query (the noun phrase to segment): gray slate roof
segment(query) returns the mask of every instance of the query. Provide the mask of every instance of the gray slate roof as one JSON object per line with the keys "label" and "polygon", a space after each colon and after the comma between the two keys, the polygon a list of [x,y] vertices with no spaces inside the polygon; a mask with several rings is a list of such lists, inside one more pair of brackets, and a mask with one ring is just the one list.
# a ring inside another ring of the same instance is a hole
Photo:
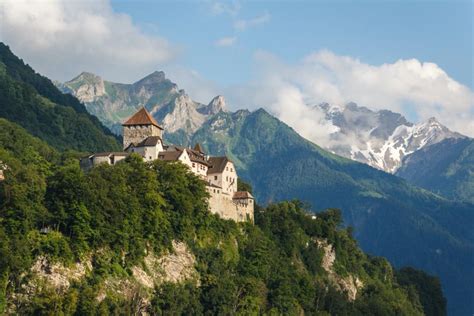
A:
{"label": "gray slate roof", "polygon": [[161,152],[158,154],[158,158],[161,160],[168,161],[177,161],[180,156],[181,156],[182,152],[183,151],[163,151],[165,152]]}
{"label": "gray slate roof", "polygon": [[157,136],[150,136],[148,137],[139,143],[133,146],[137,147],[154,146],[156,146],[160,141],[162,144],[162,140],[161,137]]}
{"label": "gray slate roof", "polygon": [[227,163],[227,162],[231,161],[225,156],[221,156],[223,157],[210,157],[208,161],[211,166],[208,170],[208,174],[221,173],[223,172]]}

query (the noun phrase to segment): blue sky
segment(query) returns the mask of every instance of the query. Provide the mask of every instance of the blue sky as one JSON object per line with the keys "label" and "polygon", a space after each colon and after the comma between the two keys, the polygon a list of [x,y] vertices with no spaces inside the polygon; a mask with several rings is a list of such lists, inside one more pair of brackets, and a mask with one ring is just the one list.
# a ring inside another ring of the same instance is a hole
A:
{"label": "blue sky", "polygon": [[[219,80],[222,84],[233,84],[248,81],[251,77],[254,53],[258,50],[270,51],[291,64],[313,51],[328,49],[340,55],[347,55],[358,58],[364,62],[377,65],[403,59],[416,58],[423,61],[435,62],[453,78],[472,87],[473,59],[473,40],[472,25],[473,7],[471,1],[282,1],[258,1],[238,2],[239,9],[232,13],[223,12],[219,14],[213,11],[214,2],[180,1],[129,1],[117,0],[112,2],[113,9],[130,15],[144,31],[171,39],[182,48],[180,61],[183,65],[196,70],[207,78]],[[235,30],[234,23],[238,20],[250,20],[264,15],[269,15],[268,21],[242,31]],[[222,37],[237,37],[234,45],[227,47],[215,47],[214,42]],[[229,7],[236,6],[236,2],[222,2]]]}
{"label": "blue sky", "polygon": [[133,83],[156,70],[164,70],[168,78],[185,90],[193,100],[206,103],[219,94],[225,96],[230,110],[264,108],[317,143],[318,135],[315,131],[327,129],[320,116],[311,111],[311,105],[324,102],[340,106],[352,101],[375,110],[386,109],[401,113],[415,123],[433,116],[452,129],[474,137],[473,32],[473,1],[461,1],[240,1],[205,0],[201,1],[49,0],[2,0],[0,7],[0,39],[35,69],[53,80],[68,81],[83,71],[91,72],[113,82]]}

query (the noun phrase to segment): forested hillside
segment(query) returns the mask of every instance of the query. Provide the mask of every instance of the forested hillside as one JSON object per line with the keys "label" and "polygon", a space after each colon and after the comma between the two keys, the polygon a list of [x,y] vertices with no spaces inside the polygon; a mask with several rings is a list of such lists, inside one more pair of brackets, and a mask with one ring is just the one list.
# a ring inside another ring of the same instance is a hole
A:
{"label": "forested hillside", "polygon": [[120,148],[119,142],[107,128],[103,126],[97,118],[89,114],[81,103],[71,95],[61,93],[50,80],[34,72],[34,70],[13,54],[5,44],[0,43],[0,116],[18,124],[22,126],[30,133],[42,139],[52,146],[58,149],[73,149],[81,151],[94,151],[115,150]]}
{"label": "forested hillside", "polygon": [[[455,315],[464,315],[474,309],[472,301],[474,278],[473,264],[474,236],[472,228],[474,224],[474,205],[453,202],[411,185],[399,178],[367,166],[332,154],[302,138],[292,129],[265,111],[261,109],[254,112],[240,111],[233,113],[219,113],[194,134],[192,143],[199,142],[209,153],[229,155],[236,164],[240,175],[253,185],[258,202],[265,203],[295,198],[309,203],[314,211],[336,206],[341,209],[345,224],[353,226],[355,230],[354,235],[366,252],[387,257],[396,266],[410,265],[440,276],[448,301],[448,306]],[[179,135],[167,135],[172,139],[179,139]]]}
{"label": "forested hillside", "polygon": [[340,211],[330,209],[313,216],[297,201],[272,204],[256,210],[255,225],[222,220],[207,211],[205,185],[183,165],[159,162],[147,164],[134,154],[116,166],[102,165],[84,174],[72,153],[60,153],[15,124],[0,119],[0,159],[6,167],[5,180],[0,182],[0,313],[13,314],[115,315],[147,312],[154,315],[205,314],[250,314],[381,315],[445,315],[445,303],[438,280],[420,271],[408,269],[394,271],[386,259],[366,255],[358,247],[352,236],[352,228],[341,228]]}
{"label": "forested hillside", "polygon": [[402,167],[398,170],[396,174],[411,183],[429,190],[450,199],[470,202],[474,204],[474,140],[470,138],[463,138],[461,139],[448,139],[441,142],[424,148],[406,157]]}

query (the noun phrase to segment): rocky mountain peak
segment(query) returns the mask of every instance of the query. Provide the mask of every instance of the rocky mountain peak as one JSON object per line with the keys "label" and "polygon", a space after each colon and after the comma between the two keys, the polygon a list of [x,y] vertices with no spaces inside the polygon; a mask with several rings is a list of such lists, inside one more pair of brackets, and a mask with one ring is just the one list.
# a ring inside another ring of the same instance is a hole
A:
{"label": "rocky mountain peak", "polygon": [[77,76],[65,83],[88,83],[90,84],[103,82],[103,79],[99,76],[93,73],[87,72],[83,71],[85,72],[82,72]]}
{"label": "rocky mountain peak", "polygon": [[350,102],[341,107],[323,103],[316,107],[324,113],[327,121],[337,128],[329,136],[329,141],[325,144],[326,148],[335,153],[370,165],[377,168],[393,173],[399,168],[404,157],[424,147],[441,141],[447,138],[458,138],[463,136],[450,130],[439,122],[436,118],[432,117],[426,121],[416,124],[411,123],[402,114],[386,110],[375,111],[363,106],[359,106],[355,102]]}
{"label": "rocky mountain peak", "polygon": [[213,115],[218,113],[222,111],[225,112],[227,111],[226,107],[226,103],[225,98],[221,95],[217,95],[219,96],[214,97],[208,105],[199,107],[198,110],[201,114],[209,115]]}
{"label": "rocky mountain peak", "polygon": [[148,85],[159,84],[165,81],[169,81],[170,80],[166,79],[165,74],[163,71],[154,71],[154,72],[148,75],[135,83],[134,85]]}
{"label": "rocky mountain peak", "polygon": [[99,76],[92,73],[87,72],[83,72],[77,76],[63,85],[68,87],[77,98],[83,102],[93,102],[96,98],[105,94],[105,89],[104,80]]}

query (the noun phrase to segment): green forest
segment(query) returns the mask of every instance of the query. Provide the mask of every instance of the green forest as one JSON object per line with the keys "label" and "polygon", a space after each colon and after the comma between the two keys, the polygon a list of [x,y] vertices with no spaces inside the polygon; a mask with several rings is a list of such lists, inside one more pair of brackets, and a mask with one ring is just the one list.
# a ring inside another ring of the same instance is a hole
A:
{"label": "green forest", "polygon": [[[0,182],[0,313],[30,315],[128,315],[146,312],[152,315],[302,315],[445,315],[446,305],[439,281],[423,272],[409,268],[394,270],[386,259],[363,254],[352,236],[352,229],[341,227],[341,211],[331,208],[313,216],[300,201],[287,201],[256,208],[255,223],[238,223],[221,219],[207,211],[205,184],[182,164],[160,162],[144,163],[140,157],[132,155],[125,161],[114,166],[101,165],[86,173],[80,170],[76,151],[58,151],[41,140],[32,136],[23,128],[4,119],[0,119],[0,159],[5,167],[5,180]],[[149,253],[159,257],[173,251],[173,242],[183,242],[195,258],[194,275],[181,282],[164,282],[156,279],[152,288],[141,286],[134,273],[136,267],[144,267]],[[44,258],[51,264],[72,267],[79,262],[90,261],[85,273],[62,288],[34,276],[39,257]],[[349,300],[346,292],[338,288],[330,274],[323,267],[324,250],[317,243],[322,240],[333,247],[336,256],[333,266],[334,274],[340,278],[357,277],[362,282],[355,300]],[[117,281],[130,285],[131,296],[113,288]],[[241,182],[241,188],[249,185]]]}
{"label": "green forest", "polygon": [[97,118],[87,112],[84,106],[73,96],[61,93],[50,80],[38,74],[34,70],[13,54],[5,44],[0,43],[0,117],[7,119],[20,125],[33,135],[39,137],[55,148],[62,150],[73,149],[81,151],[92,151],[115,150],[120,149],[119,142],[111,132],[101,124]]}

